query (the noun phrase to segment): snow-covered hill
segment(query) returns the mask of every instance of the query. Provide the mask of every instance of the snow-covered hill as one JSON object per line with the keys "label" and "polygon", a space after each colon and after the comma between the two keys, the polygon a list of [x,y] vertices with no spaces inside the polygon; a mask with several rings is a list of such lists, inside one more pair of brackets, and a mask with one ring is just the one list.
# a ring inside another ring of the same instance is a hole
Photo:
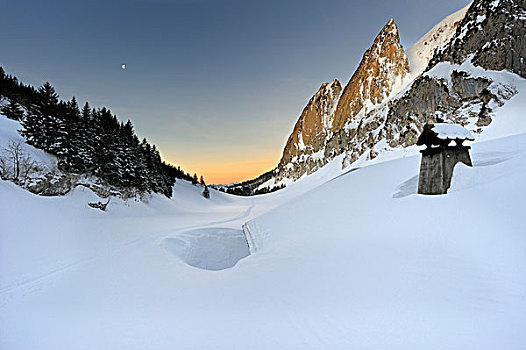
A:
{"label": "snow-covered hill", "polygon": [[[87,207],[87,202],[99,200],[88,188],[78,187],[63,197],[38,197],[7,181],[0,181],[0,349],[110,348],[258,349],[409,348],[520,348],[526,345],[523,329],[526,319],[526,227],[522,219],[522,201],[526,193],[526,134],[472,144],[473,169],[458,165],[450,194],[443,196],[416,196],[419,156],[415,147],[383,155],[355,170],[341,170],[341,156],[315,173],[275,193],[254,197],[234,197],[213,190],[210,201],[201,197],[202,188],[178,180],[172,199],[154,194],[148,203],[113,198],[106,212]],[[241,227],[246,221],[255,247],[251,256]],[[488,128],[496,128],[501,118]]]}
{"label": "snow-covered hill", "polygon": [[[523,212],[522,199],[526,194],[526,134],[473,145],[474,167],[457,166],[450,195],[442,196],[415,195],[418,178],[419,156],[411,157],[366,167],[342,176],[248,223],[256,250],[254,257],[261,266],[268,265],[274,268],[274,274],[257,273],[267,285],[272,285],[271,295],[277,299],[273,304],[281,306],[288,319],[281,326],[296,340],[291,347],[300,348],[302,343],[313,348],[466,348],[489,349],[502,348],[517,349],[526,346],[526,337],[522,331],[526,322],[526,226],[521,218]],[[269,314],[261,317],[259,331],[272,333]],[[266,312],[278,314],[277,307]],[[250,257],[243,267],[249,269]]]}
{"label": "snow-covered hill", "polygon": [[[0,180],[0,349],[347,349],[354,348],[519,349],[526,348],[526,225],[522,217],[526,185],[526,98],[526,80],[520,76],[523,72],[496,67],[476,45],[480,25],[495,30],[487,18],[507,19],[511,7],[516,14],[519,2],[478,0],[464,22],[467,51],[454,57],[460,38],[444,52],[460,61],[439,61],[390,101],[358,115],[357,132],[338,139],[350,146],[312,174],[305,175],[279,192],[253,197],[236,197],[212,190],[210,200],[202,198],[202,187],[178,180],[171,199],[154,193],[147,202],[112,197],[105,212],[88,207],[88,203],[100,200],[89,188],[78,186],[63,197],[39,197],[8,181]],[[440,196],[416,195],[420,156],[412,141],[427,118],[443,118],[465,124],[472,131],[483,130],[472,144],[473,167],[457,165],[449,194]],[[0,116],[0,147],[17,138],[18,124]],[[509,26],[511,37],[522,50],[523,26]],[[53,167],[54,158],[28,147],[30,154]],[[471,62],[472,56],[489,64],[487,70]],[[488,17],[479,22],[477,13],[489,8]],[[490,46],[498,52],[504,38]],[[479,56],[466,55],[475,47]]]}
{"label": "snow-covered hill", "polygon": [[57,163],[56,157],[25,143],[25,139],[17,132],[22,128],[18,121],[11,120],[0,114],[0,151],[9,148],[10,143],[18,143],[23,144],[23,149],[32,159],[36,161],[43,170],[42,172],[49,171],[56,167]]}

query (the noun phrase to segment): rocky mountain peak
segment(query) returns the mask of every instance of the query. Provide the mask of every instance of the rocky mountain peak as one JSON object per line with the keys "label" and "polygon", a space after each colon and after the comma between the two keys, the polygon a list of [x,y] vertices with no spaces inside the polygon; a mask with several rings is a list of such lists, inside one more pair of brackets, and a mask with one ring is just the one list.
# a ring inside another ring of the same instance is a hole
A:
{"label": "rocky mountain peak", "polygon": [[398,34],[398,32],[397,27],[393,18],[391,18],[386,24],[382,30],[382,32],[384,31],[389,32],[396,33],[397,36]]}
{"label": "rocky mountain peak", "polygon": [[371,47],[366,51],[358,68],[343,91],[340,82],[336,79],[329,83],[323,83],[317,93],[311,98],[297,122],[287,142],[279,166],[279,177],[288,177],[297,178],[299,174],[310,173],[315,171],[326,163],[326,143],[334,134],[339,131],[365,106],[373,106],[383,101],[392,91],[394,85],[402,80],[409,72],[409,66],[408,61],[400,42],[398,31],[394,20],[390,19],[384,26],[376,37]]}
{"label": "rocky mountain peak", "polygon": [[366,51],[358,68],[345,88],[340,99],[334,115],[333,132],[340,130],[365,106],[370,105],[375,105],[383,101],[391,92],[396,82],[401,82],[410,71],[408,61],[400,41],[397,26],[392,18],[385,25],[375,39],[372,46]]}
{"label": "rocky mountain peak", "polygon": [[[295,181],[304,175],[313,173],[342,153],[342,167],[375,158],[381,153],[400,147],[407,147],[415,144],[418,135],[427,122],[445,121],[463,125],[475,134],[481,133],[491,124],[497,110],[519,92],[511,83],[507,72],[501,76],[495,72],[486,76],[472,66],[481,66],[492,71],[506,70],[526,78],[526,24],[526,0],[475,0],[471,4],[444,19],[415,44],[409,55],[420,64],[414,72],[410,72],[408,59],[400,43],[397,27],[392,19],[387,22],[363,56],[359,66],[343,90],[338,82],[324,83],[306,106],[289,138],[278,167],[266,176],[256,180],[255,186],[281,185],[286,182]],[[405,88],[403,94],[396,94]]]}

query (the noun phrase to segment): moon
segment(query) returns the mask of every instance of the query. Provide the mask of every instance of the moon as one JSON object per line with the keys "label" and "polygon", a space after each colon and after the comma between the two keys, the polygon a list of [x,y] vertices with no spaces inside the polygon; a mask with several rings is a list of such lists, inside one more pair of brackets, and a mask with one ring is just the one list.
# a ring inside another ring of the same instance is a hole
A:
{"label": "moon", "polygon": [[126,68],[126,64],[122,64],[121,66],[122,70],[125,70]]}

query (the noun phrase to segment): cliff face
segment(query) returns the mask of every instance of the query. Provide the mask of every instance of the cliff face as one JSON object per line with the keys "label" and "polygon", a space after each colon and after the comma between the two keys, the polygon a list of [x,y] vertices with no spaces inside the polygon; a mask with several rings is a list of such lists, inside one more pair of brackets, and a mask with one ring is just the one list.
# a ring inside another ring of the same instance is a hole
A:
{"label": "cliff face", "polygon": [[[401,123],[410,116],[418,116],[419,124],[438,118],[445,119],[465,125],[470,125],[472,130],[477,133],[483,132],[483,128],[491,123],[493,111],[501,106],[517,92],[505,79],[500,80],[497,74],[482,72],[473,73],[478,66],[487,70],[511,72],[526,78],[526,0],[475,0],[458,26],[452,40],[432,58],[425,74],[415,82],[407,93],[393,102],[388,113],[390,117],[389,122],[391,128]],[[393,139],[392,146],[414,144],[414,137],[400,143]]]}
{"label": "cliff face", "polygon": [[524,77],[526,71],[523,58],[526,54],[525,0],[475,0],[458,26],[452,39],[434,55],[425,72],[415,80],[404,94],[370,111],[362,111],[360,115],[360,126],[355,134],[342,131],[335,140],[328,141],[331,147],[340,148],[346,155],[343,166],[351,164],[364,154],[373,159],[378,153],[390,148],[411,146],[415,144],[418,135],[426,122],[446,121],[460,124],[467,127],[476,134],[483,132],[485,127],[493,122],[493,112],[517,93],[515,87],[508,83],[508,79],[496,72],[492,73],[484,71],[477,67],[496,71],[507,70]]}
{"label": "cliff face", "polygon": [[409,72],[409,66],[407,58],[400,42],[398,31],[393,19],[390,19],[376,38],[372,46],[366,51],[358,68],[345,88],[339,101],[334,114],[334,123],[332,129],[333,132],[337,132],[343,128],[345,124],[353,120],[353,117],[364,107],[371,105],[375,105],[383,101],[391,92],[395,83],[401,83],[403,79]]}
{"label": "cliff face", "polygon": [[440,62],[447,61],[460,64],[470,57],[474,65],[496,71],[509,70],[526,79],[526,0],[475,0],[461,23],[458,27],[455,36],[441,53],[437,54],[429,64],[433,66]]}
{"label": "cliff face", "polygon": [[[444,19],[414,45],[409,55],[420,60],[418,69],[411,73],[407,58],[399,42],[398,32],[392,19],[387,23],[365,54],[359,66],[337,101],[338,89],[335,84],[331,89],[332,93],[325,92],[328,85],[324,84],[303,112],[290,137],[281,160],[271,180],[266,180],[266,184],[274,185],[297,180],[303,175],[312,173],[339,155],[344,154],[342,167],[346,167],[360,159],[365,160],[374,158],[380,153],[394,148],[414,145],[421,130],[426,122],[446,121],[461,124],[476,134],[481,133],[494,120],[494,111],[503,105],[519,91],[511,84],[510,72],[526,78],[526,0],[475,0],[471,5]],[[404,88],[404,94],[396,94]],[[306,122],[309,118],[318,122]],[[430,50],[422,48],[429,45]]]}
{"label": "cliff face", "polygon": [[[340,132],[344,126],[353,121],[358,112],[363,108],[373,106],[381,102],[392,92],[395,85],[401,85],[404,79],[409,73],[409,64],[401,44],[396,24],[391,18],[376,37],[372,46],[366,51],[358,68],[342,92],[340,83],[336,80],[331,83],[324,83],[319,90],[308,103],[297,122],[290,136],[284,149],[282,158],[278,166],[278,179],[291,178],[295,180],[305,174],[310,174],[327,163],[326,145],[334,134]],[[330,154],[335,155],[334,149],[329,149]]]}
{"label": "cliff face", "polygon": [[323,154],[316,154],[324,148],[325,142],[330,133],[333,122],[333,115],[335,107],[342,90],[342,87],[339,81],[335,79],[330,83],[323,83],[317,93],[312,97],[303,111],[286,143],[278,168],[285,171],[292,170],[292,166],[287,166],[287,164],[296,164],[295,172],[310,172],[314,171],[323,164],[321,161]]}

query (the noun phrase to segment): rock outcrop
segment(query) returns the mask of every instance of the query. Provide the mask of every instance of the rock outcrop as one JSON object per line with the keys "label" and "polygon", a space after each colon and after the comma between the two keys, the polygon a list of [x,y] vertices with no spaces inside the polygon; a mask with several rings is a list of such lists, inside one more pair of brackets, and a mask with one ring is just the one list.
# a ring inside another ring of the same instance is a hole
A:
{"label": "rock outcrop", "polygon": [[[283,176],[289,175],[291,170],[298,172],[305,172],[309,173],[315,171],[318,167],[322,166],[323,150],[327,139],[330,135],[333,122],[333,114],[339,97],[342,91],[342,87],[339,81],[335,79],[330,83],[323,83],[318,91],[309,101],[295,125],[293,131],[289,137],[285,146],[281,160],[278,167],[281,171]],[[296,170],[287,164],[296,164]]]}
{"label": "rock outcrop", "polygon": [[[368,158],[373,158],[383,149],[409,146],[413,145],[426,122],[448,121],[467,126],[476,133],[482,132],[484,127],[491,123],[493,111],[501,106],[517,92],[514,87],[504,82],[494,81],[489,76],[471,75],[472,65],[494,70],[508,70],[522,76],[525,71],[522,63],[524,55],[526,32],[524,18],[525,0],[476,0],[469,8],[464,18],[460,23],[451,41],[435,54],[424,74],[415,80],[406,93],[370,111],[362,111],[359,117],[359,127],[357,132],[347,132],[348,128],[338,136],[338,142],[332,141],[332,147],[340,147],[345,149],[344,166],[351,164],[367,152]],[[501,23],[502,34],[495,28],[495,23]],[[438,64],[442,65],[441,69],[433,70]],[[377,146],[383,142],[382,149]]]}
{"label": "rock outcrop", "polygon": [[396,82],[402,83],[403,78],[409,73],[409,66],[407,58],[401,45],[397,27],[393,19],[390,19],[376,38],[372,46],[366,51],[358,68],[345,88],[339,101],[334,114],[334,121],[332,131],[337,132],[341,130],[347,123],[351,122],[356,115],[362,108],[380,103],[392,92],[393,87]]}
{"label": "rock outcrop", "polygon": [[331,83],[324,83],[306,106],[287,142],[280,162],[278,166],[278,180],[285,178],[291,178],[295,180],[305,174],[310,174],[326,164],[328,159],[327,155],[333,156],[339,154],[338,149],[331,146],[327,148],[327,144],[335,134],[340,133],[345,126],[354,121],[357,114],[364,108],[375,106],[390,95],[395,85],[402,85],[403,80],[409,73],[409,64],[401,44],[397,27],[392,18],[385,25],[375,39],[373,44],[365,53],[359,66],[342,92],[340,83],[336,80]]}
{"label": "rock outcrop", "polygon": [[493,70],[509,70],[526,79],[526,0],[475,0],[461,23],[458,27],[455,36],[444,49],[429,62],[431,67],[440,62],[447,61],[460,64],[470,57],[474,65]]}
{"label": "rock outcrop", "polygon": [[364,154],[370,159],[374,158],[378,153],[388,148],[405,147],[414,145],[424,125],[428,122],[451,122],[467,126],[476,133],[482,132],[482,127],[489,125],[493,110],[501,106],[517,92],[512,86],[492,81],[485,77],[474,77],[462,70],[453,70],[450,74],[442,77],[424,75],[416,80],[408,91],[400,98],[393,100],[381,107],[373,110],[362,116],[360,123],[360,127],[356,133],[341,132],[338,142],[345,152],[344,166],[351,164]]}
{"label": "rock outcrop", "polygon": [[[494,112],[518,92],[505,78],[500,79],[498,73],[485,74],[479,67],[495,71],[506,70],[526,78],[526,0],[475,0],[471,5],[450,16],[434,28],[438,33],[428,32],[425,36],[436,41],[449,40],[443,43],[433,42],[430,52],[434,54],[427,65],[430,55],[423,54],[425,50],[414,50],[424,62],[419,63],[427,67],[422,74],[410,73],[407,58],[400,44],[396,26],[391,19],[376,38],[373,45],[364,55],[361,63],[342,93],[332,115],[328,117],[326,112],[331,110],[330,97],[322,98],[324,85],[307,106],[289,138],[279,165],[273,172],[273,180],[265,179],[265,185],[279,185],[285,179],[294,181],[306,174],[312,173],[339,155],[345,154],[342,166],[346,167],[360,159],[372,159],[385,150],[413,145],[426,122],[453,122],[465,126],[474,133],[481,133],[494,119]],[[305,112],[316,107],[316,100],[326,100],[323,113]],[[304,124],[307,119],[317,120],[308,128],[303,134]],[[404,93],[396,95],[407,77]]]}

